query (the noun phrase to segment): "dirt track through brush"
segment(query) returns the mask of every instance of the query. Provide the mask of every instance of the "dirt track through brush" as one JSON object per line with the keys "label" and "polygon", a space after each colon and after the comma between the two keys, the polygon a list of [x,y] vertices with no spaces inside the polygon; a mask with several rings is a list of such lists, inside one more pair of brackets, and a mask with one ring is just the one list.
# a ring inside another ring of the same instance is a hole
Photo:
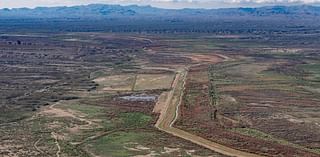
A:
{"label": "dirt track through brush", "polygon": [[[167,94],[167,99],[163,100],[164,105],[161,111],[160,110],[160,115],[158,120],[155,125],[155,127],[162,131],[166,132],[177,137],[179,137],[209,149],[216,152],[229,156],[242,157],[260,157],[260,155],[245,152],[228,147],[203,138],[185,131],[173,127],[174,124],[178,117],[179,107],[181,103],[183,94],[184,87],[186,80],[189,67],[185,67],[187,68],[177,70],[177,73],[174,81],[172,85],[172,90]],[[178,93],[178,95],[174,94]]]}

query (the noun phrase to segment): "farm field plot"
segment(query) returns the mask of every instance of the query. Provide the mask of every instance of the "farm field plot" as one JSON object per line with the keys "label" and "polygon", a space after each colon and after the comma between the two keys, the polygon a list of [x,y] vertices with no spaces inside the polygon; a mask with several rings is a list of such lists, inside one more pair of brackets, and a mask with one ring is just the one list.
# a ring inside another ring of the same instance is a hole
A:
{"label": "farm field plot", "polygon": [[133,89],[134,84],[136,77],[135,75],[130,75],[131,74],[127,75],[116,75],[112,76],[100,77],[94,80],[97,83],[102,86],[102,90],[106,90],[123,91],[129,91]]}
{"label": "farm field plot", "polygon": [[151,75],[147,74],[140,74],[142,75],[137,75],[136,82],[134,88],[134,90],[144,90],[161,89],[167,89],[171,88],[172,83],[174,79],[175,75],[161,74],[158,75],[154,74]]}
{"label": "farm field plot", "polygon": [[171,85],[175,75],[165,74],[131,74],[127,75],[116,75],[112,76],[100,77],[93,80],[101,86],[102,90],[109,91],[135,91],[150,90],[163,89],[167,89],[171,88]]}

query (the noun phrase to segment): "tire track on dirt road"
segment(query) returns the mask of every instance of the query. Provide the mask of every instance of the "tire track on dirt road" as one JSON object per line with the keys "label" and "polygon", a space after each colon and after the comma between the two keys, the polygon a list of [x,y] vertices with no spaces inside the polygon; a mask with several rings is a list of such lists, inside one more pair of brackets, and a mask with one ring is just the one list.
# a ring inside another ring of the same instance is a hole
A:
{"label": "tire track on dirt road", "polygon": [[[157,104],[162,104],[162,109],[161,109],[159,118],[155,125],[155,127],[162,131],[166,132],[177,137],[181,138],[209,149],[216,152],[220,153],[224,155],[238,157],[262,157],[258,155],[238,150],[220,144],[203,138],[199,136],[190,133],[177,128],[174,128],[173,125],[176,121],[178,117],[179,107],[181,103],[183,94],[184,87],[186,83],[187,74],[190,67],[186,67],[186,68],[181,70],[177,70],[177,73],[174,81],[172,85],[172,90],[168,94],[166,99],[162,102],[157,102]],[[178,93],[178,96],[174,95]]]}
{"label": "tire track on dirt road", "polygon": [[58,150],[57,149],[56,156],[56,157],[60,157],[61,149],[58,139],[58,138],[55,132],[51,132],[52,137],[54,138],[55,142],[56,145]]}

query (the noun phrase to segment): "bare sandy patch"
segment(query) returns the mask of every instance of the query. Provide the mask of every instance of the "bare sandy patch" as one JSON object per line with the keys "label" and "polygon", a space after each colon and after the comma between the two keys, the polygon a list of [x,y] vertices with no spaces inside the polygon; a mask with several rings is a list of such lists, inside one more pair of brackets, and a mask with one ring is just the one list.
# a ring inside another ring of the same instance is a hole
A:
{"label": "bare sandy patch", "polygon": [[137,155],[133,157],[153,157],[161,155],[155,152],[156,151],[152,151],[148,154],[144,155]]}
{"label": "bare sandy patch", "polygon": [[[94,122],[88,119],[86,119],[84,114],[70,109],[64,109],[56,107],[58,105],[61,103],[65,102],[64,101],[60,101],[46,108],[43,108],[38,114],[38,115],[52,117],[66,117],[73,118],[82,122],[83,122],[87,123],[83,125],[75,125],[71,127],[70,127],[66,129],[70,132],[68,133],[78,133],[80,130],[85,129],[89,129],[93,126],[91,126]],[[51,126],[49,126],[50,128],[61,127],[61,125],[57,122],[53,122],[49,124]]]}
{"label": "bare sandy patch", "polygon": [[192,54],[190,55],[186,55],[186,57],[190,58],[193,62],[200,63],[205,63],[203,62],[212,63],[216,63],[221,61],[225,58],[222,58],[221,56],[214,54]]}
{"label": "bare sandy patch", "polygon": [[140,145],[139,144],[136,148],[140,150],[150,150],[150,148]]}
{"label": "bare sandy patch", "polygon": [[153,110],[154,113],[161,113],[161,110],[165,107],[166,103],[167,95],[168,97],[169,92],[163,92],[158,98],[158,100]]}
{"label": "bare sandy patch", "polygon": [[237,101],[235,98],[229,95],[222,95],[222,97],[221,95],[222,99],[228,102],[236,103]]}
{"label": "bare sandy patch", "polygon": [[165,154],[170,154],[174,152],[180,151],[180,148],[174,148],[164,147],[164,151],[160,153]]}
{"label": "bare sandy patch", "polygon": [[69,117],[76,118],[75,115],[72,115],[74,114],[67,111],[57,108],[48,108],[50,109],[46,109],[40,112],[41,115],[45,115],[53,117]]}

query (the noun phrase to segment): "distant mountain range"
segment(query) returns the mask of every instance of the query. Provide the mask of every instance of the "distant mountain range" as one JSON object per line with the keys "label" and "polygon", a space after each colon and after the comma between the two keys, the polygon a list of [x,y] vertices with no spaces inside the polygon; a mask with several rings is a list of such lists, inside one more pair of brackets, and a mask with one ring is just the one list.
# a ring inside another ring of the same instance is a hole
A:
{"label": "distant mountain range", "polygon": [[94,4],[82,6],[64,7],[40,7],[32,9],[27,8],[9,9],[0,9],[0,18],[103,18],[138,17],[179,17],[192,18],[196,17],[207,18],[232,17],[243,16],[257,16],[262,17],[275,16],[298,17],[311,17],[320,15],[320,7],[304,5],[298,6],[275,6],[271,7],[251,8],[240,8],[218,9],[164,9],[156,8],[149,6],[140,6],[134,5],[128,6],[112,5]]}
{"label": "distant mountain range", "polygon": [[167,33],[181,32],[222,33],[241,33],[245,32],[250,33],[266,33],[295,31],[312,32],[317,32],[320,28],[320,7],[304,5],[296,6],[280,6],[253,8],[206,9],[164,9],[147,6],[140,6],[134,5],[128,6],[112,5],[92,4],[92,5],[65,7],[40,7],[32,9],[25,8],[13,9],[0,9],[0,32],[33,31],[53,32],[62,31],[71,32],[94,31],[123,32],[144,32]]}

